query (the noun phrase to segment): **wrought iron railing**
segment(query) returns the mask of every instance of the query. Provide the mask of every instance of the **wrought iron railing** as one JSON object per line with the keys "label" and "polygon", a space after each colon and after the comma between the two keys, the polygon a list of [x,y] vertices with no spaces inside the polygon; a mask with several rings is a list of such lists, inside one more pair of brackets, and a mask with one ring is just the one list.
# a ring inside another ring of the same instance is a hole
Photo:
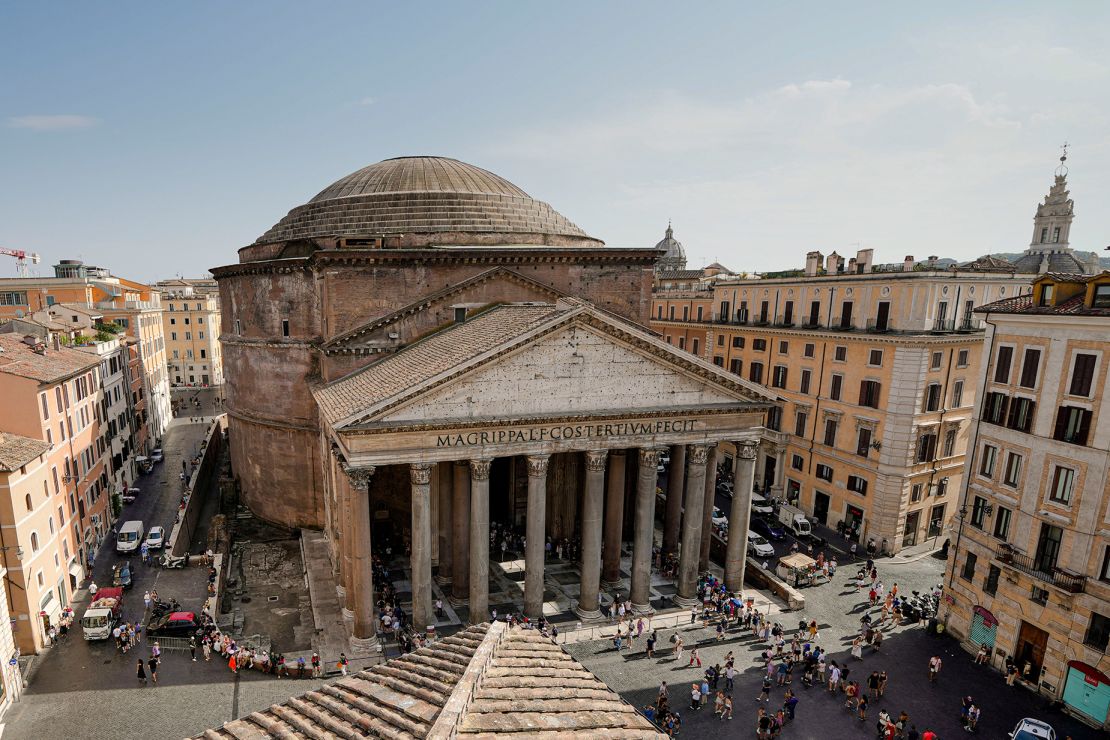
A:
{"label": "wrought iron railing", "polygon": [[1086,576],[1069,573],[1055,567],[1042,567],[1034,558],[1017,552],[1004,544],[996,549],[996,557],[1005,565],[1070,593],[1084,593],[1086,586]]}

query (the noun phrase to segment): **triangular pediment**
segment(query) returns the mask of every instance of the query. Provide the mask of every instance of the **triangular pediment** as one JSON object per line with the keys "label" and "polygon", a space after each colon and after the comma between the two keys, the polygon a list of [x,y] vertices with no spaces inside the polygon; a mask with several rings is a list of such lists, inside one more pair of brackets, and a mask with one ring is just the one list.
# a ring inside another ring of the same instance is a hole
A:
{"label": "triangular pediment", "polygon": [[507,268],[499,267],[491,269],[427,295],[393,312],[366,322],[353,329],[336,336],[322,345],[325,354],[337,354],[355,352],[370,348],[396,348],[454,320],[453,305],[467,305],[470,313],[495,303],[532,301],[552,303],[567,294]]}
{"label": "triangular pediment", "polygon": [[[761,408],[775,401],[766,391],[666,343],[640,328],[575,300],[573,308],[537,314],[519,333],[488,347],[477,346],[466,359],[420,377],[419,368],[428,366],[428,360],[415,353],[406,365],[405,351],[324,392],[322,403],[358,398],[359,388],[375,389],[399,377],[408,377],[412,382],[394,385],[387,393],[366,393],[367,404],[349,403],[331,418],[334,427],[421,425],[485,420],[671,412],[688,410]],[[470,329],[474,336],[483,335],[478,318]],[[456,344],[466,341],[460,325]],[[445,344],[451,339],[449,331],[441,333]],[[512,306],[496,309],[508,313]]]}

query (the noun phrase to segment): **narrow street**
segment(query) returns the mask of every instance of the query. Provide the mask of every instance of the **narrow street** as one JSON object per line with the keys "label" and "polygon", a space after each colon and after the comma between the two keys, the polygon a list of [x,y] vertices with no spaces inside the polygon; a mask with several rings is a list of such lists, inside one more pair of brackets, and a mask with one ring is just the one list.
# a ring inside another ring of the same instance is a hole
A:
{"label": "narrow street", "polygon": [[[177,738],[193,735],[238,715],[310,688],[308,680],[286,689],[289,681],[277,681],[255,674],[235,679],[221,660],[191,662],[187,652],[164,653],[156,686],[143,686],[135,679],[135,660],[150,657],[149,641],[145,635],[137,649],[125,655],[116,649],[113,640],[90,642],[83,638],[78,622],[89,602],[86,582],[73,598],[76,622],[67,639],[35,658],[29,687],[7,713],[0,734],[4,738],[80,737],[85,738]],[[135,502],[125,506],[117,524],[134,519],[143,520],[145,528],[172,525],[182,489],[181,465],[196,454],[208,423],[190,421],[190,413],[210,417],[216,412],[214,389],[200,390],[201,409],[190,404],[174,419],[162,442],[166,459],[136,483],[141,490]],[[134,584],[125,594],[123,618],[134,623],[144,617],[143,592],[158,588],[160,599],[177,598],[185,610],[200,611],[204,593],[170,593],[159,587],[162,568],[142,566],[138,553],[126,556],[115,553],[114,540],[107,540],[96,555],[93,574],[97,586],[111,586],[113,565],[125,559],[133,562]],[[197,553],[207,530],[207,516],[202,519],[190,549]],[[199,391],[191,389],[179,396],[192,399]]]}

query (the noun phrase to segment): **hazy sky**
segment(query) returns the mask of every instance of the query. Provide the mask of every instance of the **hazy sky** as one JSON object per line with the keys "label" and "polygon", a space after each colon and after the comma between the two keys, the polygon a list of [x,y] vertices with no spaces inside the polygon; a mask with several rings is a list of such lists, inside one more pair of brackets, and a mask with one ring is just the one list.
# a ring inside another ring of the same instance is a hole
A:
{"label": "hazy sky", "polygon": [[[47,2],[5,3],[0,13],[0,245],[41,253],[46,275],[57,258],[76,257],[146,281],[225,264],[287,212],[341,176],[379,159],[408,154],[450,155],[503,175],[612,246],[649,246],[661,238],[669,216],[694,265],[717,260],[738,271],[802,266],[807,250],[854,252],[855,244],[875,248],[877,263],[933,254],[969,259],[991,251],[1020,251],[1029,243],[1035,206],[1048,190],[1062,141],[1072,142],[1070,187],[1077,206],[1072,246],[1102,252],[1110,233],[1110,2],[792,3],[789,11],[752,3],[561,3]],[[14,260],[0,257],[0,276],[15,275]]]}

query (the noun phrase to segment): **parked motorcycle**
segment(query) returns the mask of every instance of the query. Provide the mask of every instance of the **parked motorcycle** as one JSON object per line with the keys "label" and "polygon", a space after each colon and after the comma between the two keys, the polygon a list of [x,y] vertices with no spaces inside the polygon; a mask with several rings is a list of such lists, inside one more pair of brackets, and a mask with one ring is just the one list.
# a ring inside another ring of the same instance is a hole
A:
{"label": "parked motorcycle", "polygon": [[173,556],[166,552],[162,557],[160,561],[163,568],[173,569],[187,567],[189,555],[177,556]]}

